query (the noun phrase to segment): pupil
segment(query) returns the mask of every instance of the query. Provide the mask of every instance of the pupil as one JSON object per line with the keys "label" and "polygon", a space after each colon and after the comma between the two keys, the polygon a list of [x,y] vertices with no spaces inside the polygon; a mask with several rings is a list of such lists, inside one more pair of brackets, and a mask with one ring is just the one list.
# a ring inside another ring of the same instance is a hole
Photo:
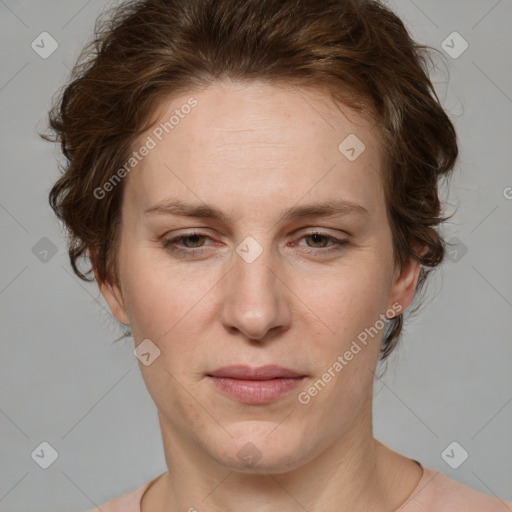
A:
{"label": "pupil", "polygon": [[311,235],[313,239],[314,244],[315,243],[319,242],[318,238],[320,238],[320,242],[321,240],[323,236],[323,235],[318,234],[314,234],[312,235]]}
{"label": "pupil", "polygon": [[194,244],[198,242],[198,238],[199,240],[201,237],[201,235],[191,235],[186,238],[190,241],[192,241],[192,244]]}

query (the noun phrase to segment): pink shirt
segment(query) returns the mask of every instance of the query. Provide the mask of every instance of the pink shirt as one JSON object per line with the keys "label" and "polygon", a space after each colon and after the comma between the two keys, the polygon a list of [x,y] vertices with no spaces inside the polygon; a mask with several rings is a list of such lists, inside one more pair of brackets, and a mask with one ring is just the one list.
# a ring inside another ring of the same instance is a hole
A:
{"label": "pink shirt", "polygon": [[[512,512],[512,503],[507,503],[499,499],[482,493],[454,480],[435,470],[423,466],[423,475],[418,484],[404,504],[394,512]],[[97,509],[92,510],[89,512],[141,512],[140,501],[145,490],[157,477],[133,490],[109,501]]]}

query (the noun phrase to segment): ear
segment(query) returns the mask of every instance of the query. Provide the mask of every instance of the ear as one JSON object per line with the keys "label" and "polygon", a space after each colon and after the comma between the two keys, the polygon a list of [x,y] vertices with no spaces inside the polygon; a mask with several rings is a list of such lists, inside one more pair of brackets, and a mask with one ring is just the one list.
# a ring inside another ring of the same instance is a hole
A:
{"label": "ear", "polygon": [[90,260],[92,264],[92,268],[101,293],[114,317],[122,324],[129,325],[130,323],[126,310],[125,303],[120,287],[116,283],[109,280],[100,280],[97,269],[96,258],[91,252]]}
{"label": "ear", "polygon": [[125,306],[121,291],[117,285],[104,281],[99,284],[100,291],[108,305],[110,310],[116,319],[122,324],[129,325],[130,323]]}
{"label": "ear", "polygon": [[395,269],[394,278],[390,293],[388,307],[391,308],[393,304],[397,303],[401,305],[401,313],[409,306],[413,299],[416,291],[421,268],[421,264],[411,257],[401,268],[398,264]]}

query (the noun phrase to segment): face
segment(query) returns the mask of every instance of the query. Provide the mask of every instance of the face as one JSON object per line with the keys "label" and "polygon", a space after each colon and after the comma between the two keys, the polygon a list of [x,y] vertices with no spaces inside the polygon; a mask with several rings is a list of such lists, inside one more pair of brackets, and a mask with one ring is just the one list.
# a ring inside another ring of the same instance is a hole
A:
{"label": "face", "polygon": [[117,320],[131,325],[136,347],[143,342],[148,365],[140,363],[141,373],[158,410],[164,442],[210,462],[243,472],[288,471],[314,459],[328,447],[371,434],[371,403],[374,375],[386,316],[398,315],[412,300],[420,267],[414,262],[399,268],[394,265],[391,231],[387,221],[377,136],[368,122],[347,110],[340,111],[324,93],[259,84],[216,83],[205,89],[177,97],[160,106],[158,122],[140,137],[140,146],[152,147],[125,179],[119,257],[120,288],[102,282],[101,291]]}

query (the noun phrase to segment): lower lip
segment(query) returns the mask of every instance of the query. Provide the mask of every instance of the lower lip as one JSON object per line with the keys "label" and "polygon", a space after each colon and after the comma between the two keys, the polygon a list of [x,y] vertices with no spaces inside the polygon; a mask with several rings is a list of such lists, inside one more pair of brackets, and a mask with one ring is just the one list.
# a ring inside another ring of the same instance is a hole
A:
{"label": "lower lip", "polygon": [[279,378],[267,380],[243,380],[231,378],[217,377],[208,376],[209,379],[217,389],[245,404],[263,404],[272,402],[296,388],[303,382],[304,377],[294,378]]}

